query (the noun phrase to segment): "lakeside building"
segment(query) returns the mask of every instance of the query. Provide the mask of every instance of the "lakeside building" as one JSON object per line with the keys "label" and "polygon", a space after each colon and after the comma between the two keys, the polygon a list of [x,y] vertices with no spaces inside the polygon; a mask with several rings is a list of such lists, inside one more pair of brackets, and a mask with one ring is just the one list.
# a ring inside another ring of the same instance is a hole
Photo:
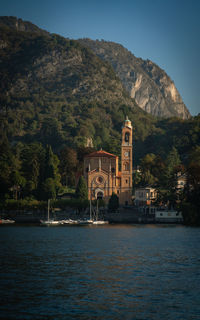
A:
{"label": "lakeside building", "polygon": [[134,202],[136,206],[150,206],[154,203],[157,198],[157,192],[155,188],[151,187],[146,187],[142,188],[136,188],[135,191],[135,198]]}
{"label": "lakeside building", "polygon": [[113,192],[118,196],[120,205],[132,205],[132,127],[131,122],[127,117],[122,127],[121,159],[121,171],[119,171],[119,161],[118,156],[115,155],[102,150],[94,152],[88,155],[84,159],[84,177],[87,183],[88,191],[88,198],[92,200],[99,198],[104,199],[107,204]]}
{"label": "lakeside building", "polygon": [[175,210],[167,210],[169,209],[161,210],[157,209],[156,211],[155,209],[155,222],[162,223],[181,223],[183,222],[183,218],[182,213]]}
{"label": "lakeside building", "polygon": [[[151,206],[154,205],[157,199],[158,195],[157,189],[151,186],[146,186],[148,187],[139,187],[135,189],[134,200],[134,204],[139,207]],[[178,196],[182,190],[183,191],[184,188],[186,183],[187,178],[185,173],[183,174],[180,172],[178,172],[176,176],[177,179],[176,192]]]}

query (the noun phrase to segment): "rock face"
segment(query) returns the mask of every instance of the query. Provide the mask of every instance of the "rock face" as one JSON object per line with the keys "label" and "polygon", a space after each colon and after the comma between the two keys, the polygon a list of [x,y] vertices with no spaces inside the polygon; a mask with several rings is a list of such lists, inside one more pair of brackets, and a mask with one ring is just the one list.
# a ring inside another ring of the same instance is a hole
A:
{"label": "rock face", "polygon": [[47,35],[50,34],[46,31],[41,29],[35,25],[30,22],[26,21],[23,21],[23,20],[13,16],[1,16],[0,19],[0,27],[3,27],[10,28],[17,31],[28,32],[32,32],[37,33],[41,35]]}
{"label": "rock face", "polygon": [[137,103],[142,109],[151,114],[158,117],[176,117],[184,119],[190,118],[190,114],[173,82],[167,74],[153,62],[149,60],[144,60],[140,58],[137,58],[130,52],[122,46],[116,43],[103,41],[95,41],[88,39],[80,39],[79,42],[93,50],[101,59],[111,63],[115,71],[121,80],[124,86],[132,98],[134,98]]}

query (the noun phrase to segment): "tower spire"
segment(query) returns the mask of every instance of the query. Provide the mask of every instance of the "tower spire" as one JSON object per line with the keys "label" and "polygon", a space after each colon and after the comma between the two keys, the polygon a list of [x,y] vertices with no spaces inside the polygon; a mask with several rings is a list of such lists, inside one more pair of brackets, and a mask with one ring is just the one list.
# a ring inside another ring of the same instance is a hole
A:
{"label": "tower spire", "polygon": [[131,204],[132,188],[132,126],[131,122],[128,118],[128,116],[127,115],[122,128],[122,135],[121,156],[121,202],[125,204]]}

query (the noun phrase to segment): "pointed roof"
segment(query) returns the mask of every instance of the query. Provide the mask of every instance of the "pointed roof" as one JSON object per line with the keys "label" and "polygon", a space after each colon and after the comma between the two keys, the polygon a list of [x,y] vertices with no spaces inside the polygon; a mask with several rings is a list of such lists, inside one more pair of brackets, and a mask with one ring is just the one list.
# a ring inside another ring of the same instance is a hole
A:
{"label": "pointed roof", "polygon": [[87,155],[86,154],[86,158],[97,157],[102,157],[113,158],[117,158],[117,156],[107,152],[101,149],[100,151],[96,151]]}

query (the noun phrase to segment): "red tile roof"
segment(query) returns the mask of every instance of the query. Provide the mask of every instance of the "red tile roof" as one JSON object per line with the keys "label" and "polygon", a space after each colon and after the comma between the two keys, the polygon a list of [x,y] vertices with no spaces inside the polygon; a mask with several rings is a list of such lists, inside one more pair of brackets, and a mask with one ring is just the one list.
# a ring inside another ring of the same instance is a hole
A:
{"label": "red tile roof", "polygon": [[102,150],[98,151],[96,151],[92,153],[85,156],[85,158],[96,157],[104,157],[113,158],[117,158],[117,156]]}

